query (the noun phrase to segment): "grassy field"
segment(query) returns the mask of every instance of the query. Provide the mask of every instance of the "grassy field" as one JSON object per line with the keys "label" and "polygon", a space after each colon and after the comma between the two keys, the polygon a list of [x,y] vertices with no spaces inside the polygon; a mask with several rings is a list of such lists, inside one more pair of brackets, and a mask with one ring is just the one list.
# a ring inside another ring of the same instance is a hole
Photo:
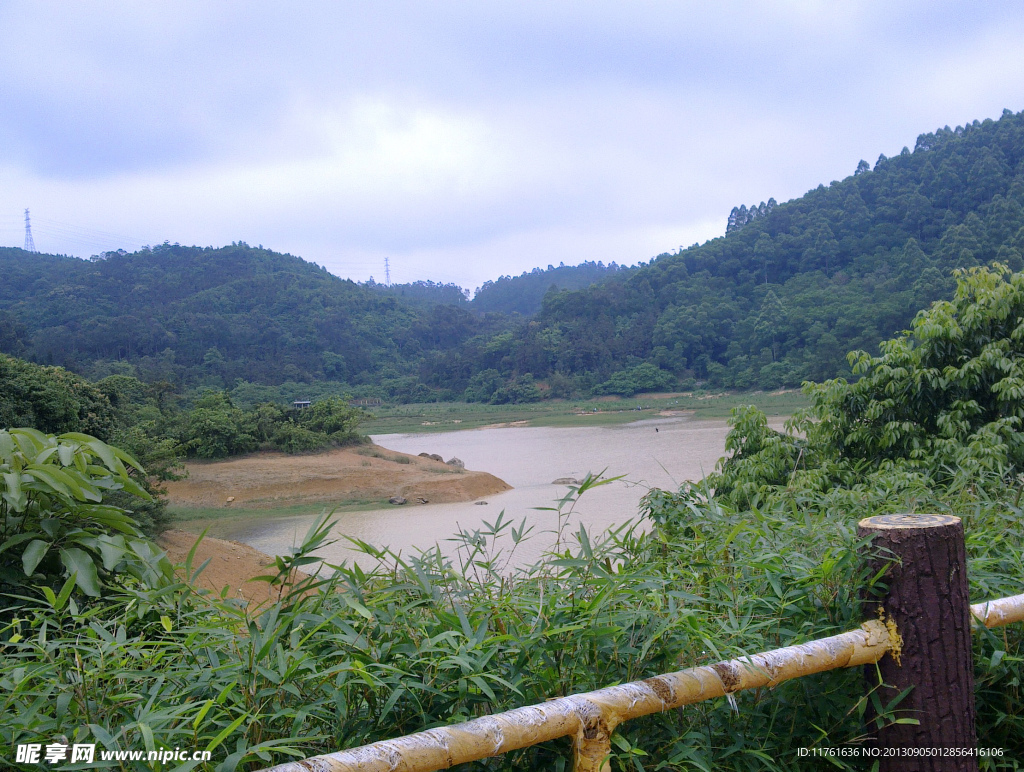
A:
{"label": "grassy field", "polygon": [[363,432],[373,434],[444,432],[502,424],[561,427],[626,423],[656,417],[663,411],[685,412],[697,419],[719,419],[728,417],[730,410],[738,405],[755,404],[769,416],[787,416],[809,403],[798,389],[779,392],[692,392],[656,395],[639,395],[628,398],[607,397],[588,400],[553,400],[517,405],[488,405],[463,402],[415,404],[373,409],[373,417],[362,424]]}

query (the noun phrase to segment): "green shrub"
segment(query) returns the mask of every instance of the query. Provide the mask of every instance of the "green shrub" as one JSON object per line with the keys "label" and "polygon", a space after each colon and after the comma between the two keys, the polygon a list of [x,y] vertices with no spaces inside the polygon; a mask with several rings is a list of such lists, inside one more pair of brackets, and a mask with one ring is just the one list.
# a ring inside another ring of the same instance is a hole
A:
{"label": "green shrub", "polygon": [[186,418],[180,440],[189,455],[209,459],[221,458],[253,451],[258,447],[257,439],[246,431],[245,413],[233,406],[227,392],[207,391],[197,402]]}
{"label": "green shrub", "polygon": [[323,449],[329,445],[330,441],[328,436],[322,432],[312,431],[306,428],[289,423],[285,423],[277,429],[271,440],[271,444],[275,449],[290,453],[310,452]]}
{"label": "green shrub", "polygon": [[623,396],[631,396],[637,393],[663,391],[673,387],[677,380],[669,373],[650,363],[644,363],[634,367],[614,373],[611,378],[593,389],[595,394],[613,394]]}
{"label": "green shrub", "polygon": [[485,369],[476,373],[470,378],[469,383],[464,393],[464,399],[468,402],[488,403],[496,391],[504,385],[505,380],[499,371],[495,369]]}
{"label": "green shrub", "polygon": [[309,407],[298,412],[297,422],[300,426],[312,432],[323,434],[337,445],[344,445],[358,441],[357,427],[365,414],[360,409],[350,406],[347,398],[331,396],[316,401]]}
{"label": "green shrub", "polygon": [[494,391],[489,401],[492,404],[517,404],[535,402],[541,400],[541,395],[531,374],[527,374],[516,377]]}
{"label": "green shrub", "polygon": [[127,454],[87,435],[68,433],[55,437],[30,429],[0,430],[0,592],[46,591],[49,598],[63,587],[67,593],[73,585],[88,596],[98,597],[103,587],[124,571],[137,577],[143,569],[139,556],[149,556],[152,550],[142,537],[138,524],[128,513],[108,503],[111,496],[121,491],[145,502],[151,496],[132,479],[131,472],[144,473],[138,463]]}

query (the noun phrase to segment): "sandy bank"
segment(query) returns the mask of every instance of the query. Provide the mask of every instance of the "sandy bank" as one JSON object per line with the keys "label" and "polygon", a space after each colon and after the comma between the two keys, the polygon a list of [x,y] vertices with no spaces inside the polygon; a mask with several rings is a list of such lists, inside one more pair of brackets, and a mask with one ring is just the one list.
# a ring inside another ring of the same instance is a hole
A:
{"label": "sandy bank", "polygon": [[[194,571],[206,561],[211,561],[197,578],[196,585],[219,595],[223,587],[228,587],[227,598],[243,598],[251,603],[260,604],[277,599],[277,588],[272,590],[266,582],[255,582],[247,581],[257,576],[276,574],[276,569],[270,567],[274,560],[269,556],[249,546],[238,542],[206,537],[199,543],[192,565]],[[160,547],[166,551],[169,559],[176,564],[182,564],[197,539],[197,535],[174,530],[164,532],[157,540]]]}
{"label": "sandy bank", "polygon": [[339,449],[313,455],[293,455],[271,452],[261,452],[240,458],[213,462],[187,462],[187,479],[166,484],[171,507],[188,508],[213,508],[226,507],[273,508],[311,503],[336,504],[358,501],[384,501],[393,496],[402,496],[413,506],[421,498],[434,503],[468,501],[508,490],[512,487],[489,473],[457,469],[428,458],[400,453],[372,445]]}

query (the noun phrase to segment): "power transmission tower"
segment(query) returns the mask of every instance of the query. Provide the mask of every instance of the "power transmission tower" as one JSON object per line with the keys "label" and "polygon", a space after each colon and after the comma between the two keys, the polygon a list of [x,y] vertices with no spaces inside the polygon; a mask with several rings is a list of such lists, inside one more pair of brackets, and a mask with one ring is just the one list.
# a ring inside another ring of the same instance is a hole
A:
{"label": "power transmission tower", "polygon": [[389,288],[391,284],[390,279],[390,275],[389,260],[386,256],[385,261],[385,280],[386,278],[385,285]]}
{"label": "power transmission tower", "polygon": [[37,252],[31,230],[29,209],[25,208],[25,234],[24,251],[31,252]]}

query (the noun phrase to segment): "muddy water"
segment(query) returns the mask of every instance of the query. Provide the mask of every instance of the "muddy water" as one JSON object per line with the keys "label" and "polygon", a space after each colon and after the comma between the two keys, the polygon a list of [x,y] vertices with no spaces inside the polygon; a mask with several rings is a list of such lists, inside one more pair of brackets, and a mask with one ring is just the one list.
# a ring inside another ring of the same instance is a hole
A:
{"label": "muddy water", "polygon": [[[588,491],[577,501],[562,533],[567,536],[582,524],[594,535],[637,518],[640,499],[650,488],[676,489],[685,480],[697,480],[712,469],[723,452],[727,429],[724,421],[694,421],[682,416],[653,419],[617,426],[569,428],[494,428],[435,434],[398,434],[373,436],[374,442],[386,448],[413,454],[428,452],[461,459],[469,469],[488,471],[512,485],[514,489],[485,499],[486,505],[472,503],[408,505],[380,510],[339,513],[335,533],[409,554],[439,544],[446,554],[455,555],[456,544],[448,540],[461,528],[467,530],[482,528],[484,521],[493,522],[501,511],[518,525],[523,520],[534,529],[531,537],[516,549],[513,563],[530,563],[555,544],[560,517],[554,512],[535,509],[556,506],[556,501],[570,490],[565,484],[553,484],[554,479],[566,477],[581,479],[589,472],[624,479]],[[253,525],[229,536],[270,554],[281,554],[303,537],[311,517],[277,520]],[[340,542],[319,553],[330,562],[350,561],[359,555]]]}

